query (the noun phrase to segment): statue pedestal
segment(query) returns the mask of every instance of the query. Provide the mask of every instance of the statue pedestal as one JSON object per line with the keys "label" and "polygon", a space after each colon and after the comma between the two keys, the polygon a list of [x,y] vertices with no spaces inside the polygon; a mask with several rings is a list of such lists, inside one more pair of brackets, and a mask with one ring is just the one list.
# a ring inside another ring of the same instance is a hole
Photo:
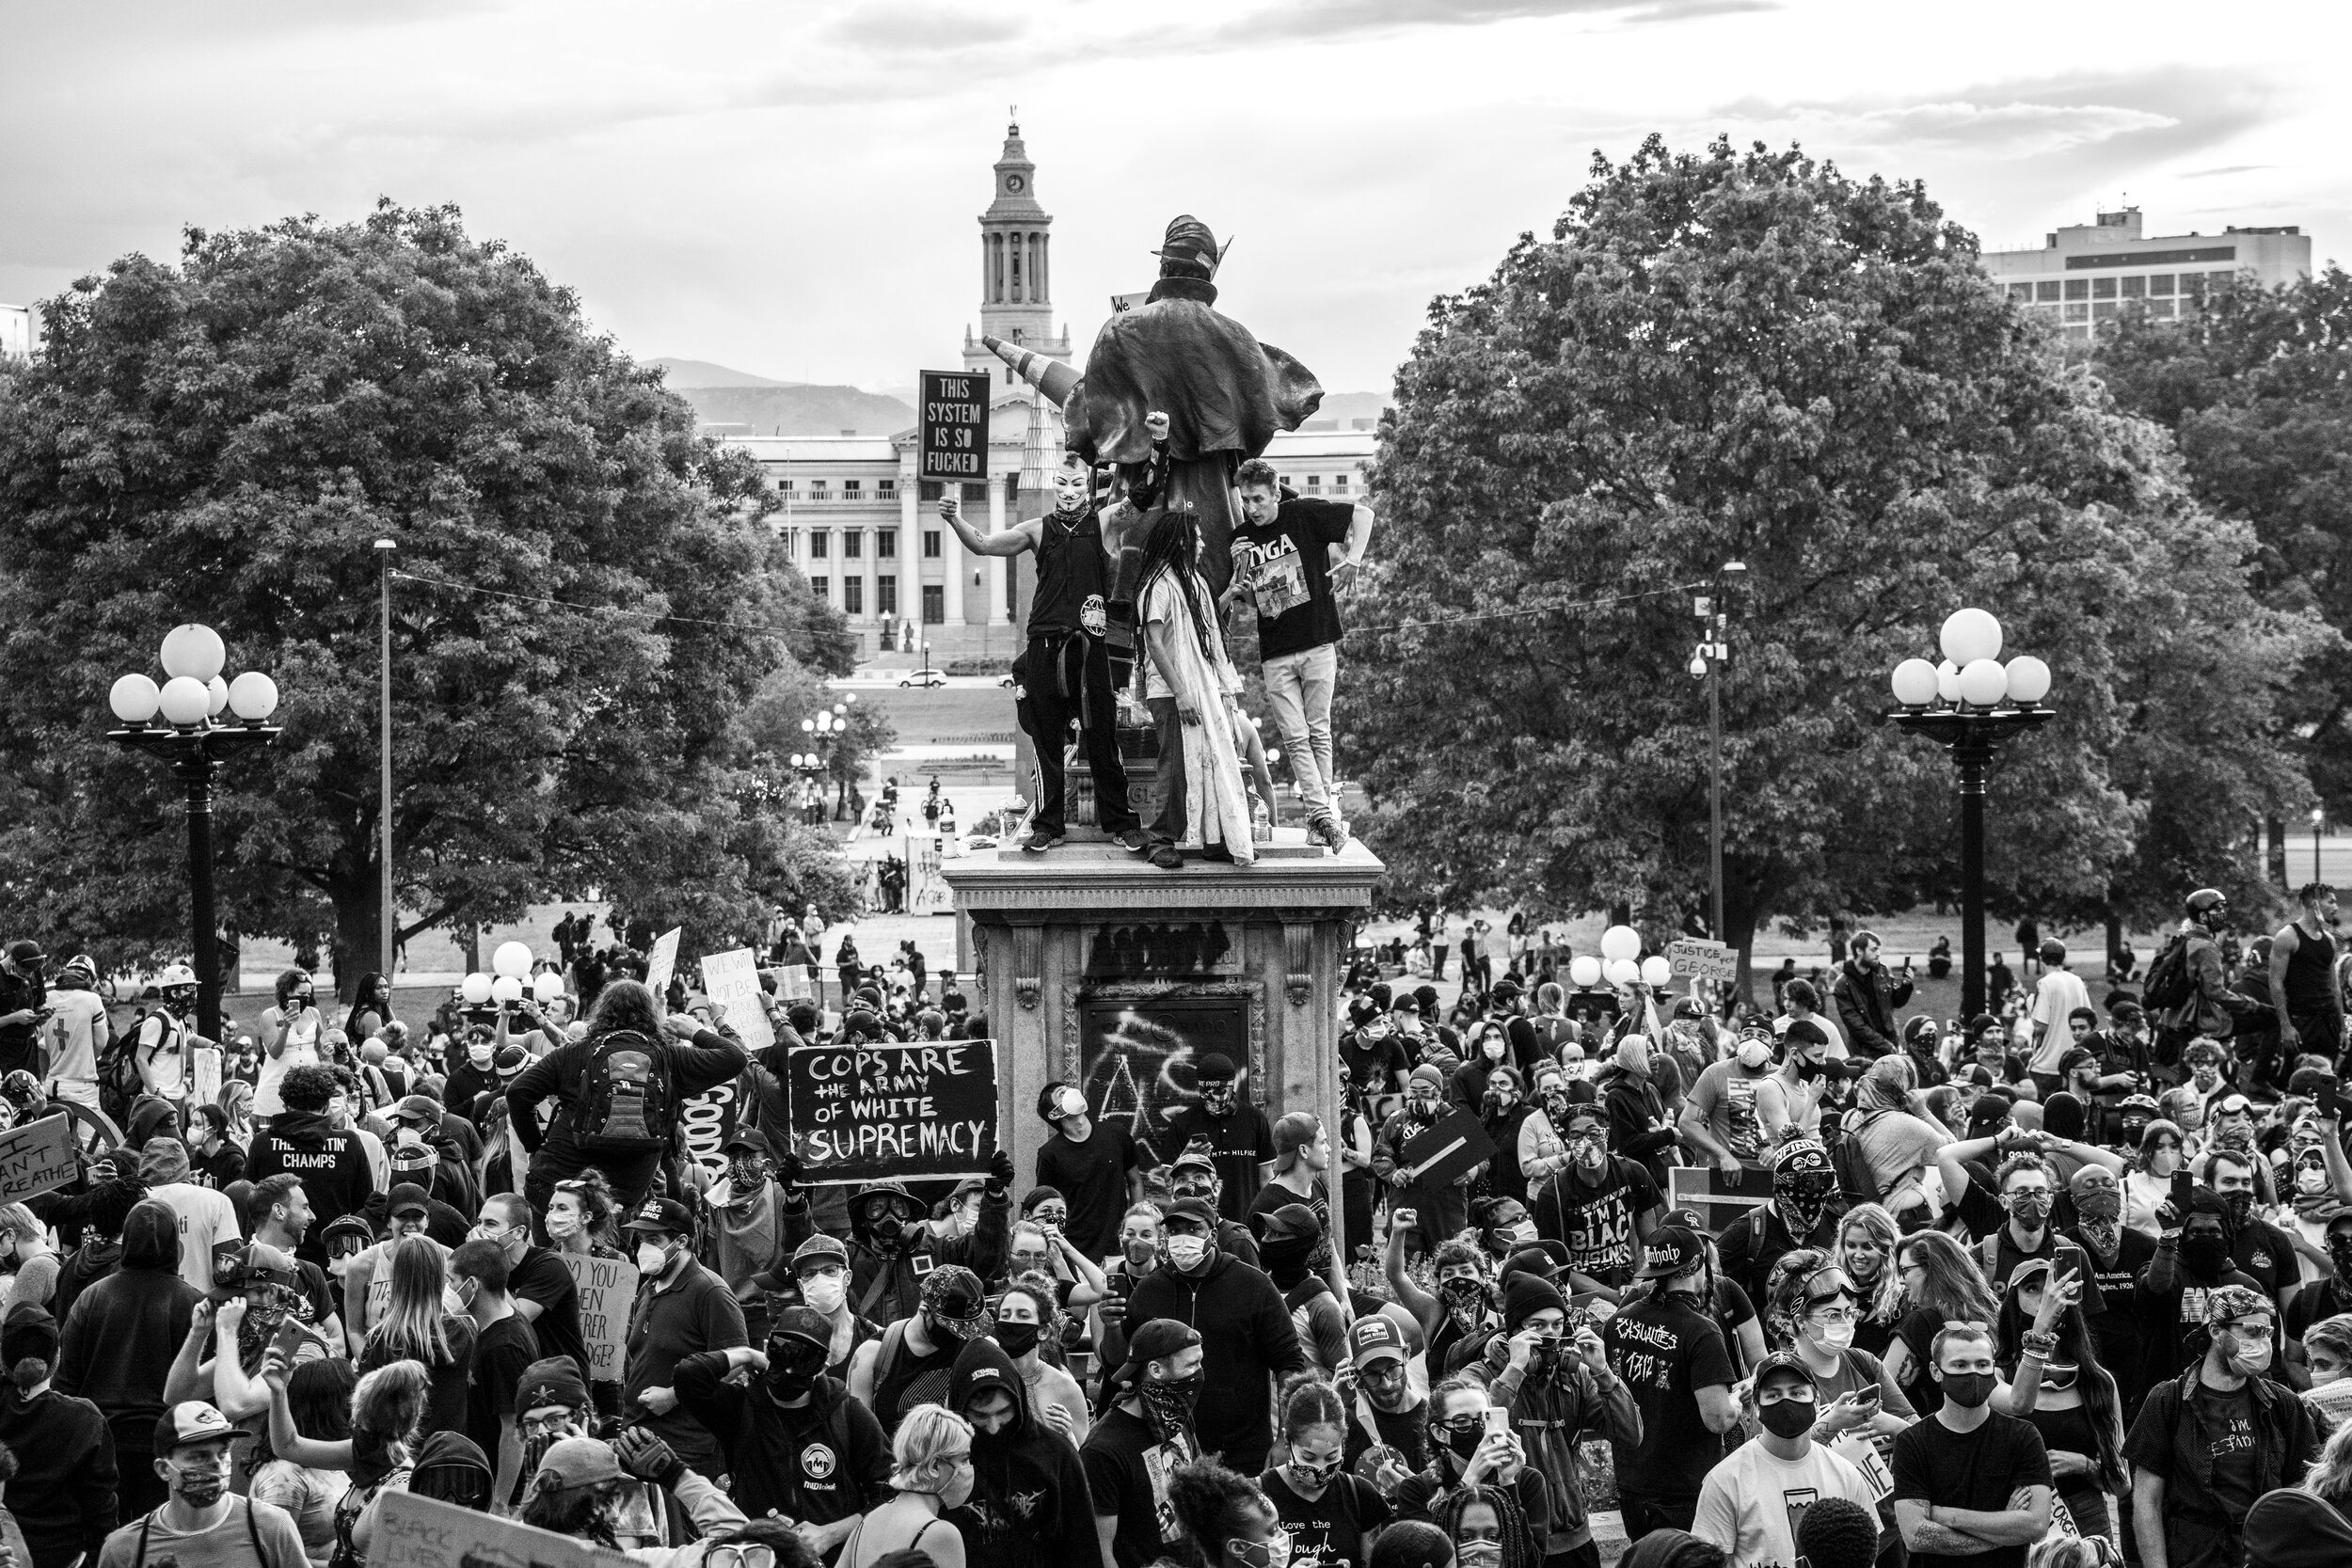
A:
{"label": "statue pedestal", "polygon": [[[999,1053],[999,1144],[1014,1155],[1018,1190],[1033,1184],[1037,1148],[1056,1133],[1037,1114],[1041,1090],[1056,1081],[1077,1085],[1097,1119],[1127,1124],[1153,1164],[1181,1151],[1167,1123],[1197,1096],[1192,1061],[1212,1052],[1227,1055],[1246,1073],[1245,1093],[1273,1119],[1294,1109],[1317,1113],[1336,1148],[1340,1141],[1338,1091],[1339,989],[1353,926],[1367,914],[1383,863],[1358,843],[1334,857],[1294,830],[1279,830],[1250,867],[1192,863],[1171,873],[1107,844],[1071,844],[1040,855],[1007,849],[946,863],[958,914],[959,973],[968,973]],[[1336,1158],[1328,1177],[1335,1231],[1341,1223],[1340,1169]],[[1366,1238],[1334,1237],[1338,1256]]]}

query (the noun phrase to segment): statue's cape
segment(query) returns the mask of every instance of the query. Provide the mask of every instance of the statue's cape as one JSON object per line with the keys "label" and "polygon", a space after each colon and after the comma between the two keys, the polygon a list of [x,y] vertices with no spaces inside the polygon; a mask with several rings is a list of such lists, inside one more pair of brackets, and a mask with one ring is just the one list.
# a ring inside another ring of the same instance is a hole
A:
{"label": "statue's cape", "polygon": [[1168,287],[1182,280],[1163,279],[1151,302],[1114,315],[1103,326],[1064,409],[1068,447],[1092,463],[1134,463],[1149,458],[1152,443],[1143,424],[1149,411],[1163,410],[1170,416],[1169,455],[1181,464],[1218,453],[1233,453],[1232,462],[1261,455],[1276,431],[1297,429],[1318,408],[1324,390],[1311,372],[1285,352],[1259,341],[1248,330],[1192,293],[1215,294],[1205,284],[1178,292]]}

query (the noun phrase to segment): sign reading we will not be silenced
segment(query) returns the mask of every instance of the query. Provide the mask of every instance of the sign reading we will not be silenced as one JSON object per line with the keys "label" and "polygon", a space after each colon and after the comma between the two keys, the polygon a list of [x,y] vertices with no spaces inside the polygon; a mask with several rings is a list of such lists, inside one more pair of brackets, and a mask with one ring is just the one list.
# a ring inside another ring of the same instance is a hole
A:
{"label": "sign reading we will not be silenced", "polygon": [[987,477],[989,409],[993,382],[987,373],[922,371],[919,374],[918,478],[922,480],[983,480]]}
{"label": "sign reading we will not be silenced", "polygon": [[901,1045],[883,1042],[792,1048],[787,1056],[790,1135],[807,1184],[851,1184],[884,1179],[912,1180],[983,1175],[996,1145],[996,1060],[993,1041],[945,1041]]}
{"label": "sign reading we will not be silenced", "polygon": [[0,1134],[0,1201],[13,1202],[71,1184],[82,1173],[71,1120],[61,1114],[22,1124]]}

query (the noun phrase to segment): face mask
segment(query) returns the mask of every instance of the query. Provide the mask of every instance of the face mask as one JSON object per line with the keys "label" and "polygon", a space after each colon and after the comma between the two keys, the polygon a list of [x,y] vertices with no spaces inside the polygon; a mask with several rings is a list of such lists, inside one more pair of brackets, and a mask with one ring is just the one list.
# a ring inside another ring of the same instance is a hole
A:
{"label": "face mask", "polygon": [[1204,1090],[1201,1097],[1203,1106],[1213,1117],[1224,1117],[1233,1109],[1234,1094],[1230,1088]]}
{"label": "face mask", "polygon": [[1524,1246],[1535,1241],[1537,1236],[1536,1227],[1532,1221],[1522,1220],[1503,1229],[1502,1233],[1506,1241],[1514,1246]]}
{"label": "face mask", "polygon": [[1801,1055],[1797,1060],[1795,1074],[1800,1081],[1809,1082],[1819,1078],[1823,1070],[1823,1065],[1820,1062]]}
{"label": "face mask", "polygon": [[2049,1200],[2045,1195],[2019,1194],[2011,1196],[2009,1203],[2009,1212],[2019,1224],[2029,1228],[2039,1227],[2047,1217],[2049,1211]]}
{"label": "face mask", "polygon": [[1771,1049],[1764,1041],[1751,1039],[1743,1042],[1738,1048],[1737,1058],[1742,1068],[1752,1071],[1761,1069],[1770,1062],[1772,1053]]}
{"label": "face mask", "polygon": [[1827,1211],[1828,1193],[1792,1185],[1785,1191],[1776,1190],[1775,1200],[1784,1220],[1793,1236],[1802,1239],[1811,1235]]}
{"label": "face mask", "polygon": [[2315,1196],[2327,1191],[2329,1184],[2326,1169],[2305,1165],[2298,1168],[2296,1176],[2296,1186],[2298,1193],[2308,1196]]}
{"label": "face mask", "polygon": [[2150,1168],[2152,1173],[2161,1179],[2168,1179],[2179,1169],[2182,1157],[2177,1149],[2167,1148],[2155,1151],[2151,1158]]}
{"label": "face mask", "polygon": [[1279,1528],[1265,1542],[1234,1541],[1230,1544],[1233,1556],[1248,1568],[1288,1568],[1292,1548],[1289,1535]]}
{"label": "face mask", "polygon": [[2243,1227],[2249,1216],[2255,1195],[2249,1191],[2233,1191],[2220,1195],[2231,1223],[2234,1227]]}
{"label": "face mask", "polygon": [[1576,1160],[1579,1166],[1588,1172],[1597,1172],[1605,1166],[1609,1157],[1605,1148],[1598,1140],[1588,1140],[1577,1145]]}
{"label": "face mask", "polygon": [[1819,1327],[1818,1334],[1820,1341],[1823,1346],[1842,1351],[1850,1347],[1853,1341],[1855,1326],[1851,1322],[1838,1322],[1822,1324]]}
{"label": "face mask", "polygon": [[2327,1236],[2327,1250],[2339,1278],[2352,1279],[2352,1234],[2334,1232]]}
{"label": "face mask", "polygon": [[770,1362],[763,1380],[768,1390],[778,1399],[787,1401],[799,1399],[811,1391],[822,1369],[825,1353],[798,1340],[779,1342],[769,1351]]}
{"label": "face mask", "polygon": [[1758,1415],[1761,1424],[1770,1432],[1784,1438],[1792,1439],[1810,1431],[1815,1421],[1816,1410],[1813,1402],[1785,1399],[1777,1402],[1759,1406]]}
{"label": "face mask", "polygon": [[895,1246],[902,1234],[903,1225],[896,1213],[886,1213],[871,1223],[870,1229],[876,1241],[887,1246]]}
{"label": "face mask", "polygon": [[2077,1212],[2086,1224],[2098,1225],[2112,1224],[2120,1218],[2122,1200],[2120,1189],[2103,1186],[2087,1187],[2077,1193],[2074,1199]]}
{"label": "face mask", "polygon": [[2198,1275],[2209,1278],[2220,1275],[2229,1264],[2230,1256],[2227,1245],[2219,1234],[2209,1231],[2201,1231],[2181,1237],[2178,1246],[2179,1259]]}
{"label": "face mask", "polygon": [[1167,1238],[1166,1246],[1170,1264],[1180,1272],[1189,1272],[1200,1265],[1208,1253],[1208,1244],[1204,1238],[1189,1235],[1176,1235]]}
{"label": "face mask", "polygon": [[2199,1089],[2209,1093],[2219,1085],[2220,1078],[2217,1071],[2209,1069],[2200,1069],[2193,1074],[2193,1082]]}
{"label": "face mask", "polygon": [[670,1260],[670,1254],[666,1246],[648,1241],[640,1243],[636,1250],[636,1259],[642,1277],[651,1278],[660,1275]]}
{"label": "face mask", "polygon": [[1459,1543],[1455,1560],[1461,1568],[1500,1568],[1502,1559],[1501,1542],[1481,1540]]}
{"label": "face mask", "polygon": [[1482,1048],[1483,1054],[1488,1062],[1501,1062],[1504,1053],[1504,1045],[1502,1041],[1488,1039]]}
{"label": "face mask", "polygon": [[219,1502],[228,1488],[226,1471],[196,1472],[180,1471],[176,1475],[176,1490],[182,1500],[194,1509],[207,1509]]}
{"label": "face mask", "polygon": [[1156,1381],[1147,1376],[1139,1385],[1139,1396],[1155,1429],[1164,1436],[1187,1427],[1203,1378],[1199,1370],[1185,1376]]}
{"label": "face mask", "polygon": [[802,1283],[802,1293],[804,1304],[820,1314],[830,1316],[838,1311],[846,1299],[847,1282],[842,1275],[834,1273],[813,1275]]}
{"label": "face mask", "polygon": [[1466,1432],[1444,1429],[1444,1447],[1458,1458],[1467,1461],[1473,1457],[1485,1437],[1484,1428],[1480,1427]]}
{"label": "face mask", "polygon": [[551,1212],[547,1215],[546,1227],[551,1238],[564,1239],[579,1232],[581,1222],[576,1213],[568,1211],[561,1213]]}
{"label": "face mask", "polygon": [[1950,1373],[1944,1374],[1941,1385],[1946,1400],[1964,1409],[1974,1409],[1983,1404],[1993,1392],[1995,1379],[1992,1372],[1960,1374]]}
{"label": "face mask", "polygon": [[1488,1303],[1487,1288],[1482,1280],[1469,1276],[1457,1276],[1439,1281],[1437,1293],[1452,1317],[1465,1324],[1474,1323],[1484,1312]]}
{"label": "face mask", "polygon": [[1306,1488],[1318,1490],[1335,1479],[1344,1465],[1343,1455],[1335,1455],[1327,1461],[1317,1464],[1295,1457],[1288,1463],[1287,1468],[1292,1479]]}
{"label": "face mask", "polygon": [[1408,1101],[1406,1108],[1409,1118],[1419,1124],[1434,1123],[1437,1118],[1437,1104],[1435,1101],[1416,1098]]}
{"label": "face mask", "polygon": [[2248,1376],[2257,1375],[2265,1370],[2272,1362],[2273,1347],[2269,1339],[2245,1337],[2233,1333],[2231,1338],[2233,1347],[2229,1356],[2229,1363],[2235,1371]]}
{"label": "face mask", "polygon": [[1136,1239],[1122,1243],[1122,1257],[1131,1272],[1147,1272],[1157,1260],[1157,1245],[1149,1240]]}
{"label": "face mask", "polygon": [[1039,1344],[1043,1325],[1028,1323],[1000,1323],[996,1326],[993,1338],[1008,1356],[1017,1359],[1034,1350]]}
{"label": "face mask", "polygon": [[1384,1022],[1375,1022],[1365,1026],[1360,1033],[1366,1040],[1375,1043],[1389,1038],[1392,1030]]}
{"label": "face mask", "polygon": [[493,1053],[487,1044],[469,1046],[467,1053],[469,1064],[479,1069],[487,1069],[491,1064]]}

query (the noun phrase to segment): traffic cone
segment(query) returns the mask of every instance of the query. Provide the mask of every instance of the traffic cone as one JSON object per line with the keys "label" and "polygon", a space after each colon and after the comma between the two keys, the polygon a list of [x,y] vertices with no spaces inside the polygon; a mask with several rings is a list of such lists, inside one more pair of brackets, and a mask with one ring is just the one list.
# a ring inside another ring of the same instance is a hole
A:
{"label": "traffic cone", "polygon": [[1079,372],[1067,364],[1038,353],[1008,343],[996,337],[984,335],[981,340],[983,344],[1058,408],[1064,406],[1080,378]]}

